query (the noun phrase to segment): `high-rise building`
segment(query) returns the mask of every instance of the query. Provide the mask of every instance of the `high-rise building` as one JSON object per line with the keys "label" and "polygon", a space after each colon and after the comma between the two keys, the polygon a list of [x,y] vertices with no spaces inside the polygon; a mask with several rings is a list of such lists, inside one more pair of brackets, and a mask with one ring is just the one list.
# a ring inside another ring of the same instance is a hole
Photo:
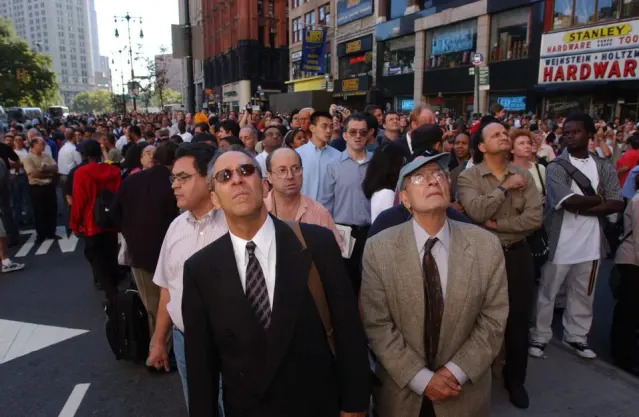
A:
{"label": "high-rise building", "polygon": [[49,55],[52,59],[52,69],[57,75],[60,92],[60,97],[65,105],[71,104],[77,93],[94,89],[95,85],[94,63],[92,51],[93,45],[87,0],[0,0],[0,15],[11,21],[18,35],[26,40],[32,49]]}
{"label": "high-rise building", "polygon": [[164,88],[173,90],[177,92],[181,92],[185,82],[184,79],[184,73],[183,60],[175,58],[173,58],[172,54],[164,54],[160,55],[156,55],[154,59],[155,63],[156,73],[162,72],[165,81]]}

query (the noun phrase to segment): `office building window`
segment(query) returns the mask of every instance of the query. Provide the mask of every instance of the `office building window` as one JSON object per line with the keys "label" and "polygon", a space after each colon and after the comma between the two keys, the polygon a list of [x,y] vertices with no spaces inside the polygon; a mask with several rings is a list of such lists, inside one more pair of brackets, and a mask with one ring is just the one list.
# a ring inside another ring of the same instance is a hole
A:
{"label": "office building window", "polygon": [[293,43],[300,42],[302,39],[302,25],[301,18],[298,17],[298,18],[292,20],[293,32]]}
{"label": "office building window", "polygon": [[493,61],[524,58],[528,57],[529,32],[530,10],[529,6],[497,14],[491,17],[491,42],[490,59]]}
{"label": "office building window", "polygon": [[305,14],[304,17],[304,21],[305,27],[310,28],[316,24],[316,18],[315,11],[311,11],[311,12]]}
{"label": "office building window", "polygon": [[470,65],[472,52],[476,49],[476,34],[477,20],[471,20],[429,31],[427,32],[426,47],[426,56],[425,69],[434,69],[449,68],[466,65]]}
{"label": "office building window", "polygon": [[415,55],[415,35],[411,35],[385,41],[383,44],[383,76],[389,76],[401,74],[412,73]]}
{"label": "office building window", "polygon": [[553,11],[553,29],[562,29],[577,26],[586,25],[598,22],[639,16],[639,0],[555,0]]}
{"label": "office building window", "polygon": [[294,8],[292,9],[299,7],[301,3],[301,0],[291,0],[291,8]]}
{"label": "office building window", "polygon": [[320,25],[329,26],[330,24],[330,3],[319,7],[318,11],[319,15],[319,23]]}

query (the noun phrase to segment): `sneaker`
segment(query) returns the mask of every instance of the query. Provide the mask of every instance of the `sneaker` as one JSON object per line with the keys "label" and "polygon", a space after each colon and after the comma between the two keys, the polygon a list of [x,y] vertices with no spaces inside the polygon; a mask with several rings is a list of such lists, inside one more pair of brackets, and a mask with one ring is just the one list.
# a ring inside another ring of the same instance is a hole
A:
{"label": "sneaker", "polygon": [[26,264],[22,264],[13,262],[9,265],[2,265],[2,273],[6,273],[20,270],[24,269],[25,265]]}
{"label": "sneaker", "polygon": [[570,342],[562,339],[562,344],[570,349],[579,356],[583,358],[590,359],[595,359],[597,356],[595,352],[589,348],[588,343],[574,342]]}
{"label": "sneaker", "polygon": [[545,343],[535,342],[530,342],[529,345],[528,352],[530,356],[537,358],[541,358],[544,356],[544,352],[546,345]]}

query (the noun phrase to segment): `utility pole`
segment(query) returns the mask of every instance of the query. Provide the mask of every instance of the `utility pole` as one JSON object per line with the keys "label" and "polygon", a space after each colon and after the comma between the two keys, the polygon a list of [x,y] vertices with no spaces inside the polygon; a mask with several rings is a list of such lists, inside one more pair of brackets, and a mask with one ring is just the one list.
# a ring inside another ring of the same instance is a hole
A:
{"label": "utility pole", "polygon": [[193,59],[192,36],[192,29],[190,19],[190,7],[189,0],[183,0],[185,21],[184,28],[184,33],[186,40],[186,79],[187,87],[186,108],[188,113],[195,114],[195,87],[194,82]]}
{"label": "utility pole", "polygon": [[[122,21],[126,21],[127,25],[128,42],[130,63],[131,79],[131,86],[134,87],[135,80],[134,67],[134,63],[132,49],[131,35],[130,24],[131,20],[136,21],[142,26],[142,17],[131,17],[127,11],[126,16],[115,16],[113,21],[117,24],[118,20]],[[132,93],[133,106],[133,110],[137,112],[136,97]],[[144,36],[142,29],[141,28],[139,34],[141,40]],[[117,27],[115,30],[115,37],[118,38],[119,34]]]}

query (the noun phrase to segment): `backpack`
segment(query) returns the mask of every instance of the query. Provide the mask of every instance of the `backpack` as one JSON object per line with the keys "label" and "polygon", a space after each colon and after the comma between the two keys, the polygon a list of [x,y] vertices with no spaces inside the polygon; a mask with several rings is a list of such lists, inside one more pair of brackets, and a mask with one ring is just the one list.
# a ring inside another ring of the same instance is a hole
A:
{"label": "backpack", "polygon": [[102,229],[114,228],[115,224],[110,212],[110,208],[115,200],[115,194],[108,189],[104,188],[97,193],[93,211],[93,218],[96,225]]}
{"label": "backpack", "polygon": [[147,313],[138,293],[136,290],[128,289],[123,292],[119,292],[112,302],[107,302],[105,309],[106,313],[106,333],[109,344],[117,360],[126,360],[138,363],[146,360],[148,355],[150,339]]}

